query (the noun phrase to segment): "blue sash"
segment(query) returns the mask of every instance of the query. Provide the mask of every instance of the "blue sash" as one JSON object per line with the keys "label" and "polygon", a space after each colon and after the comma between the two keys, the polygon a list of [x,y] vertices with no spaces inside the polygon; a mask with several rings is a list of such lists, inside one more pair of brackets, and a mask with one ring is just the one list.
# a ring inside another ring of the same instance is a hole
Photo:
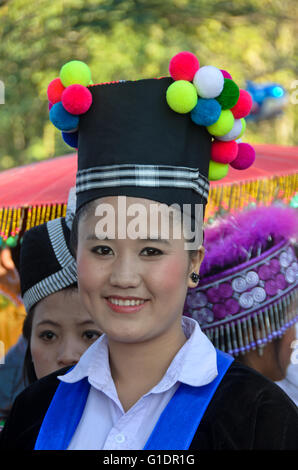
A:
{"label": "blue sash", "polygon": [[[224,375],[234,359],[233,357],[216,349],[218,374],[212,382],[204,386],[196,387],[181,383],[177,390],[168,404],[163,411],[146,444],[144,450],[187,450],[191,443],[207,407]],[[70,383],[61,382],[57,388],[41,426],[35,445],[34,450],[64,450],[68,447],[81,418],[88,396],[90,387],[89,380],[85,378],[75,383]]]}

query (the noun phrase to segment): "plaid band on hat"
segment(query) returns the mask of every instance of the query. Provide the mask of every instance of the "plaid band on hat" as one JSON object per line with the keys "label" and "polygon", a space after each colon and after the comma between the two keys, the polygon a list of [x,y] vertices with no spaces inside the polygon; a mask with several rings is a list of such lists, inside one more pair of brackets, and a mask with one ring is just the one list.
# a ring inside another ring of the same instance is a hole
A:
{"label": "plaid band on hat", "polygon": [[55,255],[61,267],[61,269],[41,280],[24,292],[23,297],[23,302],[27,311],[38,302],[49,295],[59,291],[77,282],[77,270],[76,261],[71,254],[67,245],[64,234],[62,224],[62,219],[60,218],[48,222],[47,227],[49,238]]}
{"label": "plaid band on hat", "polygon": [[207,178],[200,173],[198,168],[193,168],[163,165],[140,165],[123,164],[121,165],[107,165],[99,167],[94,167],[78,171],[76,181],[76,190],[77,194],[88,190],[119,186],[119,187],[128,186],[155,187],[171,187],[192,189],[207,201],[209,190],[209,182]]}

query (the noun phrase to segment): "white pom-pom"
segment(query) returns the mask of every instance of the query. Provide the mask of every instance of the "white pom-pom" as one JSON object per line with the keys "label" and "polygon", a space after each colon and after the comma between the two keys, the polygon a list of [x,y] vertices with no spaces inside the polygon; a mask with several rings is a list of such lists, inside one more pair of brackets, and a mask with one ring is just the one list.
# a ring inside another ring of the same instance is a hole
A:
{"label": "white pom-pom", "polygon": [[233,127],[228,133],[222,136],[218,136],[217,139],[223,141],[229,141],[234,140],[238,137],[241,132],[242,128],[242,124],[241,119],[235,119]]}
{"label": "white pom-pom", "polygon": [[214,98],[220,95],[223,89],[224,83],[224,78],[221,71],[217,68],[213,66],[202,66],[196,73],[193,80],[193,83],[197,90],[199,96],[203,98]]}

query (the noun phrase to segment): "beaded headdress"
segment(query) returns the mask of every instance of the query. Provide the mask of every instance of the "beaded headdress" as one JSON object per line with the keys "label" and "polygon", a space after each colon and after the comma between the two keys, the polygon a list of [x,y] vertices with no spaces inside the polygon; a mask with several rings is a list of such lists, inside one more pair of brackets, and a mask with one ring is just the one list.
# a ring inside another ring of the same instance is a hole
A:
{"label": "beaded headdress", "polygon": [[235,215],[230,215],[205,230],[205,257],[200,269],[201,281],[198,287],[189,290],[184,308],[184,314],[198,320],[203,330],[216,347],[236,356],[256,348],[260,349],[274,338],[279,337],[298,320],[298,312],[296,307],[298,278],[298,266],[293,237],[297,237],[298,229],[297,212],[293,209],[273,206],[247,210]]}
{"label": "beaded headdress", "polygon": [[77,210],[83,205],[97,198],[116,195],[124,195],[150,199],[168,204],[207,204],[210,180],[221,179],[227,174],[229,164],[238,169],[246,169],[254,162],[255,150],[248,144],[235,141],[242,136],[245,129],[245,117],[249,114],[253,101],[246,91],[239,88],[228,73],[213,66],[201,66],[195,55],[189,52],[181,52],[171,59],[169,69],[171,77],[93,84],[89,67],[85,63],[74,60],[62,66],[59,76],[48,85],[48,94],[51,122],[61,131],[65,142],[78,150],[78,169],[76,182]]}

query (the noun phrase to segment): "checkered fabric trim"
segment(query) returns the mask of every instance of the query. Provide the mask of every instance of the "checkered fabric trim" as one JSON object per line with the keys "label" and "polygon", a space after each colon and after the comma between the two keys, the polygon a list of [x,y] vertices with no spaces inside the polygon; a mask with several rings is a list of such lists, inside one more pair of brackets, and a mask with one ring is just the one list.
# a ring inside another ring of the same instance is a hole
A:
{"label": "checkered fabric trim", "polygon": [[98,167],[94,167],[87,169],[78,171],[76,181],[76,193],[84,192],[92,189],[121,186],[161,187],[175,187],[179,188],[192,189],[199,194],[207,201],[209,190],[209,182],[207,178],[199,173],[197,168],[182,167],[161,165],[162,166],[152,165],[122,164],[124,165],[109,165]]}
{"label": "checkered fabric trim", "polygon": [[28,313],[30,308],[39,301],[51,294],[59,291],[77,282],[77,265],[67,246],[64,236],[61,219],[55,219],[47,223],[47,227],[51,244],[55,254],[61,266],[61,270],[54,273],[36,284],[26,291],[23,296],[23,302]]}

